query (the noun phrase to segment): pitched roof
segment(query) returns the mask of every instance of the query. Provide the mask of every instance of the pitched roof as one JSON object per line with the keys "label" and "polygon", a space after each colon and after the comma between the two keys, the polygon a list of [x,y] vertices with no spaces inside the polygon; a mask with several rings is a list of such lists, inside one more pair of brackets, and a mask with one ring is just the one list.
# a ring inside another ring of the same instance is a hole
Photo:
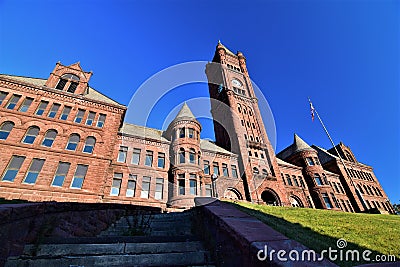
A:
{"label": "pitched roof", "polygon": [[125,134],[146,138],[158,140],[166,142],[169,142],[166,138],[162,136],[163,132],[162,130],[136,125],[124,122],[122,127],[121,127],[119,132]]}
{"label": "pitched roof", "polygon": [[208,150],[214,152],[227,154],[232,155],[237,155],[229,151],[224,149],[225,148],[220,147],[211,141],[205,139],[201,139],[200,142],[200,148],[206,150]]}
{"label": "pitched roof", "polygon": [[283,159],[277,158],[275,159],[277,159],[277,163],[281,165],[286,165],[292,167],[294,167],[302,169],[303,168],[295,165],[282,160]]}
{"label": "pitched roof", "polygon": [[182,106],[182,107],[178,113],[174,120],[183,119],[196,119],[192,112],[186,103],[186,101]]}
{"label": "pitched roof", "polygon": [[290,156],[300,151],[307,150],[313,150],[313,148],[311,147],[303,140],[296,134],[294,134],[294,140],[292,144],[277,154],[277,158],[278,157],[282,159],[288,158]]}
{"label": "pitched roof", "polygon": [[[40,78],[36,78],[20,76],[10,75],[4,74],[0,74],[0,78],[4,77],[5,78],[15,80],[15,81],[27,83],[32,85],[41,87],[45,85],[47,79]],[[104,95],[93,88],[89,87],[87,91],[87,94],[83,95],[83,97],[93,100],[104,102],[110,104],[121,106],[123,106],[123,105]]]}

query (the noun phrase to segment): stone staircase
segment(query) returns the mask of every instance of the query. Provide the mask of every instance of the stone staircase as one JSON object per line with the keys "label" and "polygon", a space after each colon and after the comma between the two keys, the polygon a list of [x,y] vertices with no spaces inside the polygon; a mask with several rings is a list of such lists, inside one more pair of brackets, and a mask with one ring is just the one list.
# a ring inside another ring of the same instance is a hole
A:
{"label": "stone staircase", "polygon": [[88,238],[48,238],[38,245],[26,245],[22,256],[9,258],[6,264],[7,267],[21,266],[25,267],[36,266],[45,267],[61,266],[70,267],[111,266],[213,266],[210,254],[203,246],[202,242],[192,234],[191,211],[160,214],[129,216],[123,217],[97,236]]}

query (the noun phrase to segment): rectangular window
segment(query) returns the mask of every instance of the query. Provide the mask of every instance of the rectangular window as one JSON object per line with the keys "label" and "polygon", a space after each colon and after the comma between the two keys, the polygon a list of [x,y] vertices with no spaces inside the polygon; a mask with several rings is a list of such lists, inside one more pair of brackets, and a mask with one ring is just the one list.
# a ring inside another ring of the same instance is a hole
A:
{"label": "rectangular window", "polygon": [[224,163],[222,164],[223,176],[228,177],[229,176],[228,171],[228,169],[227,164]]}
{"label": "rectangular window", "polygon": [[27,111],[32,103],[34,99],[32,98],[27,97],[27,99],[26,97],[19,109],[20,112],[27,112]]}
{"label": "rectangular window", "polygon": [[97,124],[96,126],[100,128],[101,128],[103,127],[105,122],[106,116],[105,114],[100,114],[98,119]]}
{"label": "rectangular window", "polygon": [[314,177],[316,185],[322,185],[322,182],[320,177],[319,174],[315,174]]}
{"label": "rectangular window", "polygon": [[304,189],[305,185],[301,176],[298,176],[298,180],[300,181],[301,188],[302,186]]}
{"label": "rectangular window", "polygon": [[94,112],[89,112],[89,114],[86,121],[86,125],[91,126],[93,123],[96,113]]}
{"label": "rectangular window", "polygon": [[78,83],[76,82],[71,82],[67,90],[67,92],[74,93],[78,85]]}
{"label": "rectangular window", "polygon": [[60,79],[56,87],[56,89],[63,90],[63,89],[65,86],[67,82],[68,81],[64,79]]}
{"label": "rectangular window", "polygon": [[315,165],[313,159],[311,157],[307,157],[306,159],[309,166],[314,166]]}
{"label": "rectangular window", "polygon": [[60,187],[63,186],[64,181],[66,177],[70,167],[70,163],[64,162],[59,162],[59,164],[53,180],[52,185],[52,186],[56,186]]}
{"label": "rectangular window", "polygon": [[63,110],[60,116],[60,120],[67,120],[70,112],[72,108],[71,107],[65,106],[63,109]]}
{"label": "rectangular window", "polygon": [[151,179],[152,178],[144,176],[142,180],[142,185],[141,198],[149,198],[150,187],[150,183]]}
{"label": "rectangular window", "polygon": [[205,160],[204,160],[204,173],[205,175],[209,175],[210,173],[210,168],[209,161]]}
{"label": "rectangular window", "polygon": [[219,166],[217,162],[213,162],[213,173],[219,176]]}
{"label": "rectangular window", "polygon": [[189,179],[190,189],[190,194],[193,195],[197,195],[197,181],[192,179],[190,181]]}
{"label": "rectangular window", "polygon": [[189,128],[188,130],[189,134],[188,137],[190,138],[194,138],[194,129],[193,128]]}
{"label": "rectangular window", "polygon": [[295,175],[292,176],[293,180],[295,186],[299,187],[299,184],[297,179]]}
{"label": "rectangular window", "polygon": [[344,208],[347,213],[349,211],[343,199],[342,201],[341,199],[342,205]]}
{"label": "rectangular window", "polygon": [[165,154],[163,153],[158,153],[158,167],[160,168],[164,168],[165,166]]}
{"label": "rectangular window", "polygon": [[156,181],[155,198],[155,199],[160,200],[164,199],[163,198],[164,179],[162,178],[157,178]]}
{"label": "rectangular window", "polygon": [[48,114],[48,117],[51,118],[55,118],[56,115],[61,105],[59,104],[53,104]]}
{"label": "rectangular window", "polygon": [[178,182],[179,189],[178,194],[181,195],[185,195],[185,183],[184,174],[179,174],[178,177],[179,177]]}
{"label": "rectangular window", "polygon": [[128,197],[134,197],[135,195],[136,185],[137,177],[138,176],[129,174],[129,178],[127,186],[126,195]]}
{"label": "rectangular window", "polygon": [[330,200],[328,194],[324,193],[321,194],[327,208],[327,209],[331,209],[332,207],[331,201]]}
{"label": "rectangular window", "polygon": [[293,186],[290,176],[291,175],[286,174],[286,177],[287,183],[289,186]]}
{"label": "rectangular window", "polygon": [[75,118],[74,122],[77,123],[81,123],[83,119],[85,112],[86,111],[82,109],[78,109],[78,111]]}
{"label": "rectangular window", "polygon": [[44,159],[38,159],[34,158],[32,161],[28,171],[24,179],[24,183],[31,184],[35,184],[36,181],[42,168],[45,161]]}
{"label": "rectangular window", "polygon": [[21,97],[20,95],[13,95],[9,101],[6,107],[6,108],[11,110],[15,108],[16,104],[17,104]]}
{"label": "rectangular window", "polygon": [[119,151],[118,155],[117,162],[120,162],[125,163],[126,162],[128,147],[122,146],[121,145]]}
{"label": "rectangular window", "polygon": [[42,116],[47,107],[48,103],[49,102],[45,101],[42,100],[39,105],[35,113],[35,115],[41,116],[41,114]]}
{"label": "rectangular window", "polygon": [[145,165],[148,166],[152,167],[153,157],[153,151],[151,151],[147,150],[146,153],[145,161]]}
{"label": "rectangular window", "polygon": [[184,138],[185,136],[185,128],[180,128],[179,131],[179,138]]}
{"label": "rectangular window", "polygon": [[123,176],[123,174],[121,173],[114,173],[114,177],[112,183],[112,185],[110,193],[111,196],[118,196],[120,192],[121,184]]}
{"label": "rectangular window", "polygon": [[140,159],[140,157],[141,149],[134,148],[133,151],[131,162],[131,164],[138,165],[139,165]]}
{"label": "rectangular window", "polygon": [[8,94],[8,93],[1,91],[0,92],[0,105],[1,105]]}
{"label": "rectangular window", "polygon": [[12,158],[9,163],[9,164],[4,173],[2,177],[3,182],[4,181],[8,181],[13,182],[21,166],[25,159],[25,157],[21,156],[12,156]]}
{"label": "rectangular window", "polygon": [[89,166],[85,165],[78,164],[71,184],[71,188],[74,188],[81,189],[83,185],[84,179],[86,175],[88,167]]}
{"label": "rectangular window", "polygon": [[212,195],[212,188],[211,184],[205,184],[205,196],[207,197],[211,197]]}
{"label": "rectangular window", "polygon": [[231,165],[232,175],[233,178],[238,178],[237,169],[235,165]]}

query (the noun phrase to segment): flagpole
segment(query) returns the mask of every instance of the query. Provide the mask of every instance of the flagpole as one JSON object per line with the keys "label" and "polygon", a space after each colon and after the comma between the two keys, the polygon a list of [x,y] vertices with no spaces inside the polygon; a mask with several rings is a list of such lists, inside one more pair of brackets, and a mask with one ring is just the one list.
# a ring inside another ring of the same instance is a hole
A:
{"label": "flagpole", "polygon": [[353,186],[358,197],[359,198],[364,209],[367,210],[367,208],[364,200],[361,194],[361,193],[355,185],[355,184],[350,175],[349,174],[348,168],[347,168],[343,159],[337,149],[329,133],[317,111],[313,105],[310,99],[311,98],[308,98],[309,104],[310,102],[311,111],[315,113],[330,141],[333,147],[341,162],[342,163],[348,177],[349,178],[350,178],[351,185]]}

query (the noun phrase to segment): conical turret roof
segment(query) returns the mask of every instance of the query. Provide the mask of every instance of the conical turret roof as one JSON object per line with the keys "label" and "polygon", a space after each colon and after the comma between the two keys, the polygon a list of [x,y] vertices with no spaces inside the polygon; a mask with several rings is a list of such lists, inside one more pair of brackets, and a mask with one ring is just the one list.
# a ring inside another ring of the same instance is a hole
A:
{"label": "conical turret roof", "polygon": [[174,120],[183,119],[196,119],[186,102],[182,105],[182,107],[178,113]]}
{"label": "conical turret roof", "polygon": [[293,148],[293,152],[296,152],[302,150],[309,149],[313,150],[310,146],[295,133],[294,136]]}

